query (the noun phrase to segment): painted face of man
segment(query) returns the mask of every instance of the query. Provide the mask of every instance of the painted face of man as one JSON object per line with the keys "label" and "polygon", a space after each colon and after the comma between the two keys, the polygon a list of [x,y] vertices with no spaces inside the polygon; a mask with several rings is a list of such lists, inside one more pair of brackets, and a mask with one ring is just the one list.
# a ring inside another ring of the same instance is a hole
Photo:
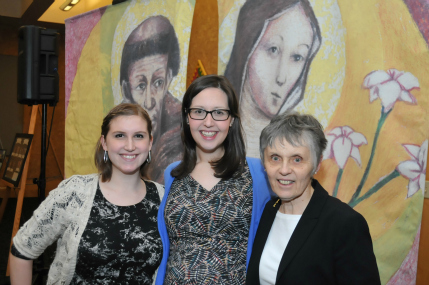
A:
{"label": "painted face of man", "polygon": [[161,118],[162,105],[164,97],[167,93],[169,85],[171,81],[172,75],[171,69],[168,68],[168,55],[164,54],[162,54],[148,56],[136,61],[130,65],[128,74],[129,76],[130,93],[134,101],[142,106],[148,113],[152,121],[154,137],[159,130],[159,126]]}

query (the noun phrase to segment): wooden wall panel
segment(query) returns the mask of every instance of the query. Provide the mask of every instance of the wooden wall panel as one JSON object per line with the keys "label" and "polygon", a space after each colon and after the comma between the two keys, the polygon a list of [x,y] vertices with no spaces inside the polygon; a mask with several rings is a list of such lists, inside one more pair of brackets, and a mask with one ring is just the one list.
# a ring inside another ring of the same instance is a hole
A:
{"label": "wooden wall panel", "polygon": [[216,0],[197,0],[195,6],[189,50],[187,74],[187,87],[190,84],[197,65],[197,60],[201,60],[207,74],[217,74],[218,52],[218,8]]}

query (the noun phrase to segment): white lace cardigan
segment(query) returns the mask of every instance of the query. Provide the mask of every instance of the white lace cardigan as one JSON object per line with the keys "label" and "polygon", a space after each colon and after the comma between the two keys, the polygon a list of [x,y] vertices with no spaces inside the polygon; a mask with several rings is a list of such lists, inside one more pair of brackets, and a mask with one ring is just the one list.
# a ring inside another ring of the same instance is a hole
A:
{"label": "white lace cardigan", "polygon": [[[99,174],[92,174],[88,175],[75,175],[61,182],[57,188],[51,191],[45,200],[34,212],[32,218],[26,222],[13,239],[13,243],[17,250],[23,255],[31,259],[36,259],[47,247],[57,240],[57,245],[56,254],[49,271],[47,284],[69,284],[74,274],[76,265],[77,253],[80,240],[89,218],[95,195],[99,178]],[[161,201],[164,194],[164,187],[156,182],[152,182],[157,186]]]}

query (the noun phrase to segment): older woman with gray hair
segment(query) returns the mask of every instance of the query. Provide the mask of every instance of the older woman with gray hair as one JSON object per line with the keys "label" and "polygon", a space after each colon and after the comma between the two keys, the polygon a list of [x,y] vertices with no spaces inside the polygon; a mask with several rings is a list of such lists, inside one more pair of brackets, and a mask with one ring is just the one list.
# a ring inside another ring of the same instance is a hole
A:
{"label": "older woman with gray hair", "polygon": [[323,153],[327,143],[321,124],[313,116],[290,112],[286,112],[273,118],[268,126],[263,129],[260,138],[260,153],[272,190],[277,196],[267,203],[260,221],[247,271],[246,284],[381,284],[368,225],[363,216],[336,198],[330,196],[313,176],[319,169]]}

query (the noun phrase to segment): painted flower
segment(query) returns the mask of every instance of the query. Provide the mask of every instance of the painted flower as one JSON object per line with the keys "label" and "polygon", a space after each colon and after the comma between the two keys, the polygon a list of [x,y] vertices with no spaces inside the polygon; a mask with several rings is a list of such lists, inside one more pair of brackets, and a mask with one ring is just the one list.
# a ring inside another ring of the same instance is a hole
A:
{"label": "painted flower", "polygon": [[403,176],[409,180],[407,198],[411,197],[413,195],[420,189],[424,190],[426,172],[428,152],[428,140],[425,140],[421,146],[410,144],[403,144],[403,146],[413,159],[401,162],[397,167],[397,171]]}
{"label": "painted flower", "polygon": [[386,113],[392,109],[396,101],[404,101],[413,104],[417,104],[416,98],[409,92],[414,89],[419,89],[419,83],[417,78],[409,72],[399,71],[395,69],[390,69],[386,72],[382,70],[373,71],[364,78],[363,88],[370,89],[370,102],[372,102],[378,98],[380,98],[382,106],[384,107],[384,113]]}
{"label": "painted flower", "polygon": [[364,135],[355,131],[347,125],[342,127],[337,127],[331,130],[326,136],[328,143],[327,147],[323,154],[323,159],[327,159],[334,158],[339,168],[344,169],[344,168],[349,157],[353,158],[360,167],[361,165],[361,159],[358,147],[368,143]]}

